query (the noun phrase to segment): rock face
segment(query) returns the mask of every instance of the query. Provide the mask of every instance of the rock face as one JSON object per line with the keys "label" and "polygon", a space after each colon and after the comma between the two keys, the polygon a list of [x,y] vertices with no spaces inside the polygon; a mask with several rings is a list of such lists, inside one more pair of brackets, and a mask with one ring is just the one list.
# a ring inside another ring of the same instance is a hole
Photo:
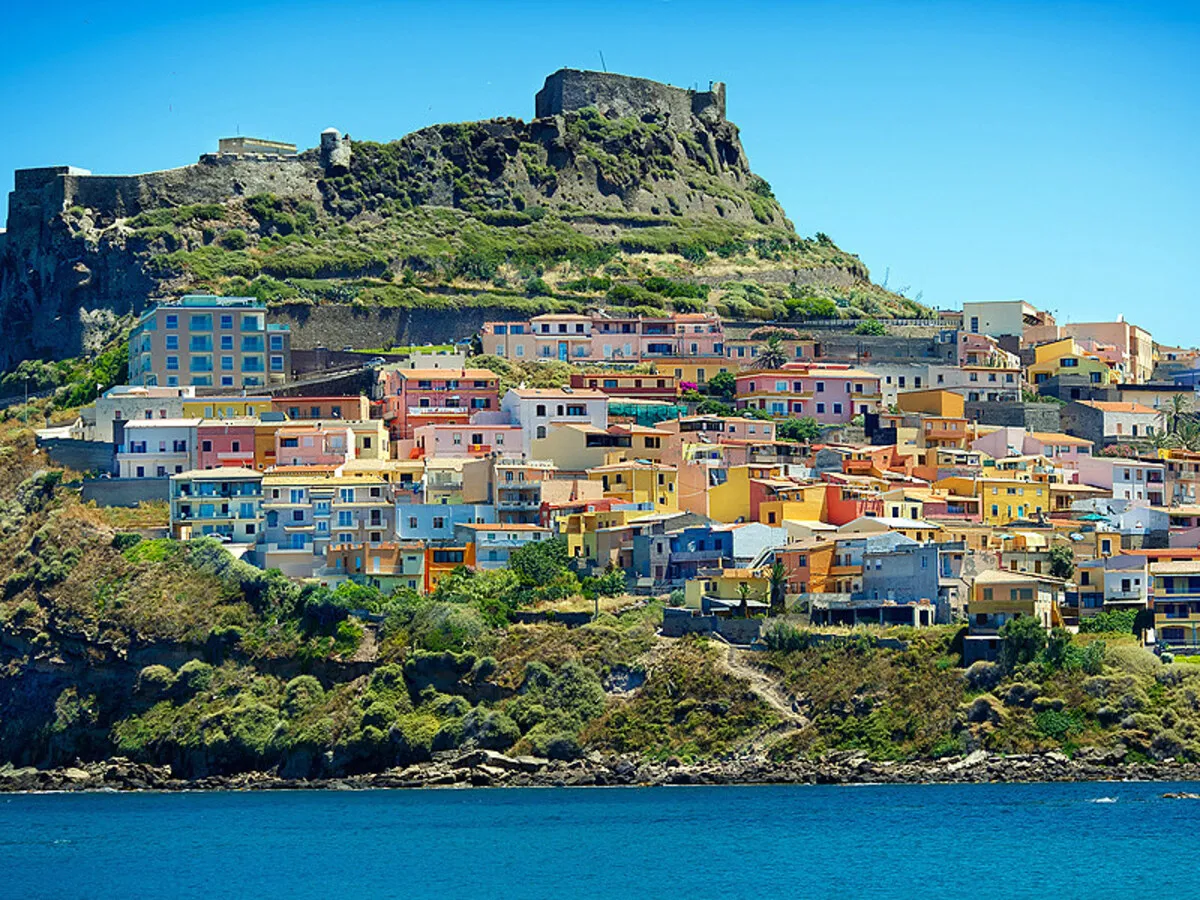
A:
{"label": "rock face", "polygon": [[[646,225],[635,217],[658,217],[669,228],[686,216],[753,224],[795,234],[766,182],[751,173],[736,127],[725,118],[724,85],[699,93],[626,76],[563,70],[551,75],[536,100],[538,118],[531,122],[507,119],[426,128],[391,144],[355,143],[332,128],[321,134],[319,147],[296,155],[214,153],[181,168],[130,176],[100,176],[67,165],[17,171],[5,231],[0,239],[0,371],[30,357],[56,358],[77,355],[103,343],[153,298],[176,294],[194,285],[163,261],[174,251],[219,250],[224,229],[256,227],[245,211],[248,200],[269,196],[271,203],[313,206],[318,237],[362,216],[380,218],[421,207],[455,207],[475,215],[531,210],[560,211],[584,234],[609,239],[622,229]],[[393,273],[404,267],[404,260],[392,260]]]}
{"label": "rock face", "polygon": [[[480,750],[463,754],[443,753],[428,762],[383,771],[336,778],[296,779],[277,773],[251,772],[186,780],[174,777],[169,767],[156,767],[119,758],[58,769],[0,768],[0,791],[358,789],[427,787],[636,786],[754,784],[833,784],[1016,783],[1082,781],[1187,781],[1200,775],[1196,766],[1177,763],[1122,764],[1090,757],[1072,760],[1059,753],[1016,756],[992,756],[980,750],[965,757],[899,763],[870,761],[863,755],[845,751],[826,754],[819,759],[776,762],[756,757],[686,764],[678,760],[652,761],[634,757],[592,755],[569,761],[524,756],[512,757],[493,751]],[[1196,793],[1174,792],[1161,795],[1168,799],[1200,799]]]}

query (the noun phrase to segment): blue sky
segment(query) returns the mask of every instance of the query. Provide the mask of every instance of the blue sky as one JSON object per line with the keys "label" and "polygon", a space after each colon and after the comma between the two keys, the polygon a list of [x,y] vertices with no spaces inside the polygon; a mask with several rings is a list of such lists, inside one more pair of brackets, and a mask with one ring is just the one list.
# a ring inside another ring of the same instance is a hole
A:
{"label": "blue sky", "polygon": [[188,164],[223,136],[240,133],[312,144],[330,124],[356,137],[386,141],[428,124],[508,115],[528,118],[544,75],[562,66],[598,69],[602,50],[609,69],[684,85],[727,82],[729,117],[740,126],[753,168],[770,181],[801,235],[823,231],[863,259],[876,279],[934,306],[1019,297],[1057,312],[1060,321],[1084,321],[1124,314],[1166,342],[1200,343],[1194,261],[1200,241],[1200,104],[1200,5],[1151,3],[773,3],[660,0],[642,3],[245,3],[24,4],[6,11],[0,106],[7,137],[0,144],[0,183],[10,188],[13,168],[68,163],[103,173],[133,172]]}

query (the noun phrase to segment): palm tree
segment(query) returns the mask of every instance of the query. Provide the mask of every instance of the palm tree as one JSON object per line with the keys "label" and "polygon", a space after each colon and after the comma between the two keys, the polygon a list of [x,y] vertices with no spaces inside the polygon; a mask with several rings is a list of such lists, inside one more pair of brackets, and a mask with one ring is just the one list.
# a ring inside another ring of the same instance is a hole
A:
{"label": "palm tree", "polygon": [[1187,395],[1175,394],[1170,397],[1170,407],[1166,414],[1168,430],[1173,434],[1177,431],[1181,422],[1189,418],[1192,412],[1190,399]]}
{"label": "palm tree", "polygon": [[1138,444],[1138,449],[1143,452],[1158,455],[1158,451],[1171,448],[1177,445],[1177,435],[1160,430],[1150,435]]}
{"label": "palm tree", "polygon": [[756,367],[762,369],[778,369],[788,362],[788,356],[782,345],[782,340],[778,335],[774,334],[768,337],[762,347],[757,358]]}
{"label": "palm tree", "polygon": [[1171,436],[1175,446],[1188,451],[1200,451],[1200,424],[1190,418],[1183,418],[1178,424],[1177,429]]}
{"label": "palm tree", "polygon": [[768,590],[770,615],[774,616],[783,614],[786,610],[787,574],[786,569],[777,558],[770,568],[768,574]]}
{"label": "palm tree", "polygon": [[743,581],[738,584],[738,591],[740,602],[739,613],[742,618],[749,618],[749,613],[748,604],[752,591],[751,587],[748,583]]}

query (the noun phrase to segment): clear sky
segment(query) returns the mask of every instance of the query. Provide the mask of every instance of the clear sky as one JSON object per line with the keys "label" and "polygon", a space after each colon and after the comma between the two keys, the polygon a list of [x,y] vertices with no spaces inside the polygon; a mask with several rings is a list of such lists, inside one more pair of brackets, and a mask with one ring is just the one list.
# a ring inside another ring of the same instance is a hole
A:
{"label": "clear sky", "polygon": [[601,51],[609,69],[686,86],[726,81],[729,117],[740,126],[753,169],[769,180],[801,235],[823,231],[863,259],[876,279],[934,306],[957,307],[965,300],[1023,298],[1069,322],[1108,319],[1121,312],[1165,342],[1200,343],[1196,262],[1200,221],[1200,3],[774,3],[659,0],[648,2],[383,3],[329,2],[66,3],[9,3],[0,17],[6,38],[0,72],[0,182],[10,188],[13,168],[69,163],[100,173],[126,173],[184,165],[236,132],[313,146],[328,125],[359,138],[389,140],[428,124],[501,116],[529,117],[544,76],[558,67],[599,68]]}

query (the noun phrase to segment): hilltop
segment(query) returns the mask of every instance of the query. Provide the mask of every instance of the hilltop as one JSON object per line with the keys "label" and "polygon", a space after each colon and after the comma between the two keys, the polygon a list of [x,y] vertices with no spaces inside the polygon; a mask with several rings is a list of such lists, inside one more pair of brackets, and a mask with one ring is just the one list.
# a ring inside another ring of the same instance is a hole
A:
{"label": "hilltop", "polygon": [[[612,305],[650,310],[712,308],[729,318],[770,320],[838,316],[910,317],[926,312],[920,305],[873,284],[865,264],[824,235],[800,238],[765,180],[751,170],[736,126],[726,119],[723,84],[701,93],[622,76],[563,70],[548,77],[531,122],[510,118],[432,126],[388,143],[355,140],[329,129],[314,150],[234,138],[190,166],[133,176],[99,176],[68,166],[18,171],[6,231],[0,238],[0,326],[11,339],[0,350],[0,370],[30,357],[60,358],[97,350],[152,299],[198,290],[255,295],[277,305],[350,304],[358,308],[476,309],[517,314]],[[663,292],[641,287],[650,276],[687,287]]]}

